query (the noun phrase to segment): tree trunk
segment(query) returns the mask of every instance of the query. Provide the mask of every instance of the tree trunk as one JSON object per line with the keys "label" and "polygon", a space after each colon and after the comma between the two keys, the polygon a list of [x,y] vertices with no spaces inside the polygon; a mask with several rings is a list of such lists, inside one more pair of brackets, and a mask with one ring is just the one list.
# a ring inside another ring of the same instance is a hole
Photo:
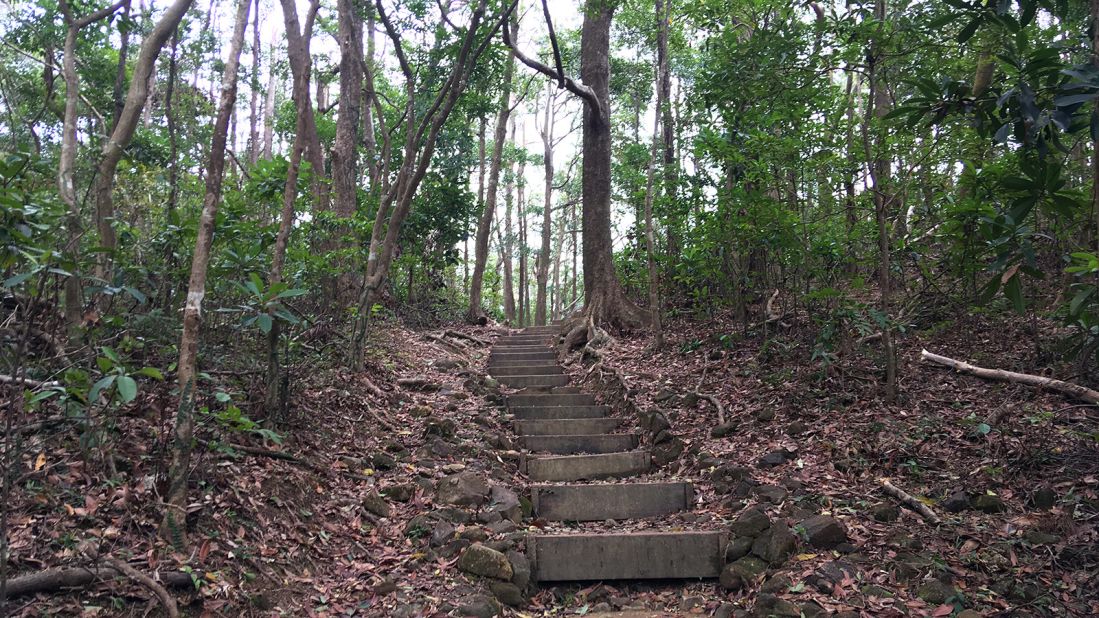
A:
{"label": "tree trunk", "polygon": [[117,67],[113,93],[113,100],[112,129],[117,123],[124,107],[124,92],[126,84],[126,74],[130,36],[130,28],[127,22],[129,17],[131,5],[130,0],[126,0],[122,7],[119,31],[120,36]]}
{"label": "tree trunk", "polygon": [[639,311],[625,295],[615,272],[611,226],[611,172],[612,152],[609,87],[610,67],[610,31],[616,3],[606,0],[586,0],[581,37],[581,79],[594,93],[600,108],[586,103],[583,114],[583,163],[582,172],[583,224],[582,228],[584,285],[586,311],[596,323],[623,328],[635,327],[642,322]]}
{"label": "tree trunk", "polygon": [[520,154],[515,180],[516,184],[516,211],[518,226],[518,262],[519,266],[518,285],[518,326],[523,327],[529,323],[529,301],[527,241],[527,212],[525,198],[525,124],[524,129],[520,136],[520,142],[516,144]]}
{"label": "tree trunk", "polygon": [[[678,166],[675,154],[675,127],[673,119],[671,92],[671,76],[668,47],[669,32],[673,0],[658,0],[656,13],[661,16],[661,24],[657,34],[657,65],[666,67],[658,80],[658,96],[664,101],[664,105],[658,111],[661,115],[664,184],[662,194],[668,198],[664,206],[665,210],[677,204],[676,196],[678,177]],[[671,214],[667,230],[667,248],[666,253],[668,276],[674,271],[674,260],[678,258],[681,244],[678,233],[678,209]]]}
{"label": "tree trunk", "polygon": [[[317,10],[315,6],[316,0],[311,5],[306,27],[308,31],[304,34],[299,23],[295,4],[289,0],[280,0],[283,10],[287,43],[287,53],[295,86],[293,94],[295,103],[300,115],[304,114],[303,139],[305,150],[304,157],[312,164],[313,177],[314,211],[324,211],[328,209],[329,191],[328,184],[325,180],[325,170],[324,157],[317,131],[310,94],[311,71],[310,40],[312,32],[312,23]],[[318,87],[318,96],[323,91],[323,87]]]}
{"label": "tree trunk", "polygon": [[124,106],[108,140],[104,142],[98,167],[95,188],[96,212],[96,224],[99,236],[99,243],[106,251],[101,254],[97,270],[98,277],[108,282],[112,280],[112,254],[117,247],[117,240],[113,224],[114,215],[113,192],[117,167],[134,134],[149,91],[149,82],[154,73],[157,56],[191,4],[193,0],[175,0],[168,8],[143,42],[135,64]]}
{"label": "tree trunk", "polygon": [[[1096,253],[1099,256],[1099,139],[1093,139],[1092,144],[1092,198],[1094,215],[1095,235],[1093,240]],[[1092,63],[1094,67],[1099,68],[1099,0],[1092,0],[1090,7],[1091,12],[1092,54]],[[1092,126],[1096,126],[1099,121],[1099,102],[1093,103],[1092,120]],[[1099,273],[1096,273],[1096,283],[1099,287]]]}
{"label": "tree trunk", "polygon": [[269,56],[271,59],[266,91],[263,121],[264,132],[263,143],[263,150],[262,155],[264,159],[271,160],[273,153],[274,125],[274,115],[276,99],[276,73],[274,69],[274,45],[269,45]]}
{"label": "tree trunk", "polygon": [[648,277],[650,317],[654,333],[653,346],[660,349],[664,346],[659,284],[655,252],[655,239],[653,221],[654,181],[661,134],[660,126],[667,104],[662,86],[665,74],[668,70],[666,45],[667,41],[668,16],[665,12],[663,0],[656,0],[655,9],[657,18],[658,44],[655,89],[657,93],[651,154],[647,172],[646,189],[644,204],[644,216]]}
{"label": "tree trunk", "polygon": [[[470,286],[470,304],[467,315],[469,320],[476,323],[484,321],[485,315],[482,305],[482,291],[484,272],[487,260],[492,223],[496,207],[503,148],[506,141],[506,132],[511,109],[510,97],[514,68],[514,57],[510,55],[504,67],[503,82],[493,139],[493,147],[483,203],[484,207],[477,227],[474,251],[474,266]],[[514,23],[508,27],[517,30]]]}
{"label": "tree trunk", "polygon": [[261,148],[259,130],[260,120],[258,116],[260,112],[259,106],[261,69],[262,61],[262,52],[260,32],[260,15],[261,9],[260,0],[255,0],[255,12],[253,20],[253,37],[251,53],[252,61],[250,87],[249,141],[248,158],[250,165],[255,166],[258,161]]}
{"label": "tree trunk", "polygon": [[[516,310],[513,283],[513,247],[512,214],[514,190],[514,172],[509,162],[508,166],[505,199],[505,215],[502,236],[503,267],[504,279],[503,284],[504,296],[503,307],[505,320],[509,326],[515,326]],[[513,120],[511,140],[514,144],[515,136],[515,126]]]}
{"label": "tree trunk", "polygon": [[167,494],[160,533],[181,552],[186,542],[185,524],[191,449],[193,438],[198,339],[201,326],[201,305],[205,292],[205,285],[216,216],[221,195],[228,124],[236,101],[239,61],[248,22],[248,15],[252,0],[239,0],[229,55],[225,68],[219,105],[214,127],[209,158],[206,164],[206,184],[202,210],[191,267],[187,298],[183,314],[183,327],[177,373],[180,398],[176,416]]}
{"label": "tree trunk", "polygon": [[552,84],[547,84],[547,98],[541,135],[543,144],[544,164],[544,195],[540,250],[537,263],[537,281],[536,304],[534,324],[542,326],[547,324],[547,287],[549,275],[552,226],[552,201],[554,168],[553,163],[553,131],[555,117],[553,111],[555,92]]}

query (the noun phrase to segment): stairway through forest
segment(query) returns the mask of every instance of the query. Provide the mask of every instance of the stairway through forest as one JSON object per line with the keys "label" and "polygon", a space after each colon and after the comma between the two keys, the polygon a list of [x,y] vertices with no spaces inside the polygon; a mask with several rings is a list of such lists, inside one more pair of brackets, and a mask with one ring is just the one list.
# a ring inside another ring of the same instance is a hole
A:
{"label": "stairway through forest", "polygon": [[[610,405],[598,405],[594,396],[573,385],[556,361],[552,345],[560,334],[560,326],[526,328],[520,334],[502,337],[495,343],[489,361],[489,374],[509,388],[519,390],[507,397],[507,409],[513,416],[513,427],[522,448],[521,471],[529,477],[533,517],[550,522],[601,522],[615,519],[616,527],[628,531],[631,519],[656,518],[692,508],[693,486],[688,482],[645,480],[652,470],[651,453],[639,434],[619,430],[628,419],[612,417]],[[535,582],[654,579],[715,578],[722,571],[726,534],[722,532],[659,531],[658,532],[549,533],[528,535],[527,546]]]}

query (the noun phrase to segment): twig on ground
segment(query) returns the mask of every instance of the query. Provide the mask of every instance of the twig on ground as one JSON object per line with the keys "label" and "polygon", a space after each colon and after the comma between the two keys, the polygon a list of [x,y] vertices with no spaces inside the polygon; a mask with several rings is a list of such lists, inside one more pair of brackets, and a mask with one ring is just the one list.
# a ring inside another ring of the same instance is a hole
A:
{"label": "twig on ground", "polygon": [[147,575],[139,571],[125,562],[121,560],[111,557],[107,557],[104,561],[111,566],[119,571],[123,574],[152,591],[159,599],[161,604],[169,618],[178,618],[180,614],[176,603],[174,599],[162,585]]}
{"label": "twig on ground", "polygon": [[919,514],[930,523],[936,525],[942,522],[939,516],[925,504],[917,498],[911,495],[892,484],[888,478],[881,478],[879,480],[884,491],[889,495],[899,500],[904,504]]}
{"label": "twig on ground", "polygon": [[983,368],[961,361],[931,353],[922,349],[921,358],[936,364],[948,367],[960,372],[989,380],[1006,381],[1049,389],[1094,404],[1099,404],[1099,392],[1082,386],[1051,378],[1003,370]]}
{"label": "twig on ground", "polygon": [[701,399],[708,401],[715,407],[717,413],[719,424],[725,424],[726,420],[724,412],[724,408],[716,396],[709,394],[700,392],[696,390],[697,391],[691,391],[692,394]]}
{"label": "twig on ground", "polygon": [[23,377],[15,377],[4,374],[0,374],[0,383],[9,384],[22,384],[36,388],[52,388],[62,386],[61,382],[57,381],[41,381]]}

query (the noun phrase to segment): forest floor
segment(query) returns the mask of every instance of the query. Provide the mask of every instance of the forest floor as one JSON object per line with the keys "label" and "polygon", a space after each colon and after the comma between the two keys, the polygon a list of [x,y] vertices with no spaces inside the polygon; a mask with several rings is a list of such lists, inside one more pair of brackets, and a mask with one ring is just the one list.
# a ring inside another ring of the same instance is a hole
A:
{"label": "forest floor", "polygon": [[[667,347],[652,354],[647,335],[620,337],[604,349],[604,365],[625,377],[637,409],[664,411],[686,450],[658,474],[695,482],[697,503],[691,512],[631,526],[673,529],[719,529],[753,506],[792,524],[818,512],[842,520],[850,542],[828,552],[799,547],[797,555],[752,586],[732,594],[711,581],[552,586],[537,590],[522,608],[503,608],[506,615],[553,616],[626,609],[710,616],[751,608],[764,592],[801,605],[871,616],[949,616],[968,608],[983,616],[1099,616],[1099,413],[1057,395],[1011,384],[988,383],[919,362],[921,347],[989,367],[1034,371],[1032,335],[1009,319],[977,314],[901,338],[900,398],[893,406],[882,403],[872,343],[823,369],[795,322],[762,339],[741,339],[729,319],[670,323]],[[111,440],[116,472],[85,456],[73,431],[37,432],[23,439],[23,466],[8,513],[11,577],[55,567],[93,563],[90,553],[127,560],[140,571],[193,569],[197,589],[172,590],[186,616],[424,616],[485,612],[496,606],[482,581],[457,569],[457,555],[471,540],[513,542],[524,530],[489,509],[459,509],[435,504],[438,480],[464,470],[521,493],[524,483],[497,391],[484,376],[489,344],[504,329],[451,327],[480,341],[389,324],[374,331],[367,370],[357,375],[336,368],[295,372],[290,413],[282,446],[208,424],[199,432],[205,442],[195,464],[188,553],[172,552],[155,534],[159,519],[157,469],[170,399],[166,386],[142,396],[116,418]],[[147,588],[129,580],[10,599],[7,611],[13,616],[157,615],[160,611]],[[881,477],[922,500],[944,520],[936,527],[881,492]],[[712,394],[725,406],[725,437],[711,437],[718,420],[713,406],[688,392]],[[731,465],[747,471],[747,484],[733,488],[719,479]],[[599,394],[588,368],[574,364],[569,369]],[[597,521],[582,528],[623,530],[624,525]],[[522,520],[529,529],[554,529],[545,522]],[[627,409],[609,390],[605,402]],[[780,464],[760,462],[778,451]],[[248,391],[246,375],[234,388]]]}

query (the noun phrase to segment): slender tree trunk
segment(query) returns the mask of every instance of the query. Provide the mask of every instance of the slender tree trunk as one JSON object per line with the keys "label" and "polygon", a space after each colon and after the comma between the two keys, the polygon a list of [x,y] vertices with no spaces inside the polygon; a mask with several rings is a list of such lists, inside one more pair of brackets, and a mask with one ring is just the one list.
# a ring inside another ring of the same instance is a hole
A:
{"label": "slender tree trunk", "polygon": [[[169,192],[165,207],[165,219],[172,225],[178,225],[177,209],[179,190],[179,173],[178,144],[174,103],[176,84],[178,77],[178,29],[173,32],[170,48],[168,81],[165,89],[164,110],[168,136],[170,165],[169,174]],[[167,266],[163,275],[159,294],[163,308],[168,309],[173,306],[176,283],[172,276],[177,266],[174,236],[165,244],[163,257]]]}
{"label": "slender tree trunk", "polygon": [[130,36],[130,26],[128,22],[131,6],[131,2],[127,0],[122,6],[119,31],[120,35],[117,70],[114,84],[113,101],[112,128],[117,124],[125,103],[124,98],[126,82],[126,74]]}
{"label": "slender tree trunk", "polygon": [[[485,208],[485,197],[486,181],[485,177],[486,167],[486,119],[483,115],[480,119],[478,135],[478,192],[477,203],[482,213]],[[463,269],[463,283],[467,297],[472,298],[472,294],[470,282],[469,259],[469,239],[467,226],[467,236],[465,240],[465,252]],[[475,229],[475,258],[476,260],[476,238],[477,232]]]}
{"label": "slender tree trunk", "polygon": [[252,58],[251,77],[249,84],[250,93],[249,138],[248,158],[250,165],[255,166],[258,161],[261,148],[259,130],[260,118],[259,100],[261,81],[262,50],[260,32],[260,25],[261,0],[255,0],[255,11],[253,21],[253,36],[251,54]]}
{"label": "slender tree trunk", "polygon": [[665,12],[662,0],[656,0],[655,9],[657,17],[658,44],[655,89],[657,93],[651,153],[647,174],[644,208],[644,216],[648,277],[650,317],[654,333],[653,345],[657,348],[662,348],[664,343],[659,283],[655,251],[655,238],[653,222],[653,205],[655,189],[654,183],[657,157],[660,149],[661,135],[660,125],[667,105],[662,86],[665,74],[668,70],[666,49],[659,48],[667,45],[668,16]]}
{"label": "slender tree trunk", "polygon": [[[342,220],[348,220],[354,216],[357,209],[358,173],[358,154],[361,102],[364,79],[363,36],[363,23],[357,3],[353,0],[337,0],[340,55],[340,90],[335,142],[332,153],[332,166],[333,188],[335,192],[335,214]],[[345,263],[343,273],[336,278],[339,282],[334,297],[342,301],[346,291],[353,289],[355,276],[349,264]],[[350,228],[344,221],[335,228],[335,247],[344,248],[347,241],[340,238],[348,235]]]}
{"label": "slender tree trunk", "polygon": [[184,307],[183,324],[177,373],[180,398],[175,421],[168,489],[160,533],[181,551],[186,542],[186,511],[191,450],[193,439],[198,339],[201,326],[201,306],[204,295],[211,245],[222,186],[225,159],[226,139],[229,120],[236,102],[239,61],[248,22],[248,15],[252,0],[239,0],[228,61],[225,68],[221,93],[209,157],[206,166],[206,185],[201,216],[192,263],[186,303]]}
{"label": "slender tree trunk", "polygon": [[[472,322],[482,322],[486,318],[482,305],[482,288],[489,247],[490,233],[496,206],[503,149],[506,141],[506,131],[511,109],[511,89],[514,70],[514,56],[509,56],[504,68],[503,81],[493,139],[493,146],[484,198],[484,207],[477,226],[474,254],[474,266],[470,286],[470,304],[467,317]],[[510,25],[513,31],[517,30],[516,25]]]}
{"label": "slender tree trunk", "polygon": [[610,31],[616,3],[606,0],[586,0],[581,37],[581,79],[594,93],[600,108],[586,104],[583,113],[583,155],[582,182],[583,204],[583,263],[586,310],[596,323],[628,328],[641,324],[640,312],[625,295],[615,272],[611,226],[611,176],[612,146],[609,87],[610,69]]}
{"label": "slender tree trunk", "polygon": [[270,64],[266,93],[264,109],[263,125],[264,129],[263,146],[263,158],[269,160],[272,158],[274,133],[273,129],[275,105],[276,101],[276,73],[274,69],[274,45],[269,46],[269,55],[272,60]]}
{"label": "slender tree trunk", "polygon": [[[1092,195],[1095,229],[1094,244],[1097,256],[1099,253],[1099,139],[1094,139],[1092,143]],[[1092,65],[1099,70],[1099,0],[1091,0],[1090,8],[1091,12],[1092,52]],[[1099,123],[1099,103],[1093,103],[1092,120],[1092,127]],[[1099,286],[1099,273],[1096,273],[1096,282]]]}
{"label": "slender tree trunk", "polygon": [[[514,173],[509,162],[507,174],[505,200],[505,215],[502,233],[503,266],[504,280],[503,284],[504,296],[504,317],[509,326],[514,326],[516,321],[516,306],[513,283],[513,258],[514,254],[513,247],[512,214],[514,191]],[[511,141],[514,143],[515,136],[514,121],[512,121]]]}
{"label": "slender tree trunk", "polygon": [[661,15],[662,22],[657,34],[657,65],[666,67],[658,79],[658,95],[664,101],[664,105],[658,110],[661,115],[664,185],[661,193],[667,198],[662,206],[673,211],[668,215],[666,260],[668,277],[674,272],[675,262],[679,257],[681,241],[679,235],[680,216],[676,198],[679,172],[675,150],[675,126],[673,118],[672,93],[672,85],[668,47],[669,32],[673,0],[658,0],[656,14]]}
{"label": "slender tree trunk", "polygon": [[552,203],[554,167],[553,162],[553,136],[554,120],[553,107],[555,99],[553,85],[547,83],[547,93],[542,131],[541,135],[543,144],[544,166],[544,195],[540,250],[537,263],[537,283],[536,304],[534,325],[543,325],[547,324],[547,288],[549,272],[552,225]]}
{"label": "slender tree trunk", "polygon": [[525,327],[529,321],[528,263],[527,254],[527,213],[525,197],[525,124],[524,129],[517,144],[520,155],[515,179],[516,185],[516,209],[518,228],[518,262],[519,266],[518,285],[518,326]]}
{"label": "slender tree trunk", "polygon": [[107,281],[112,281],[112,255],[118,244],[113,224],[114,216],[113,191],[117,167],[134,133],[148,95],[150,80],[154,73],[157,56],[191,4],[193,0],[174,0],[143,42],[135,65],[124,107],[110,136],[103,145],[95,183],[96,222],[100,244],[106,251],[102,253],[97,270],[98,277]]}

